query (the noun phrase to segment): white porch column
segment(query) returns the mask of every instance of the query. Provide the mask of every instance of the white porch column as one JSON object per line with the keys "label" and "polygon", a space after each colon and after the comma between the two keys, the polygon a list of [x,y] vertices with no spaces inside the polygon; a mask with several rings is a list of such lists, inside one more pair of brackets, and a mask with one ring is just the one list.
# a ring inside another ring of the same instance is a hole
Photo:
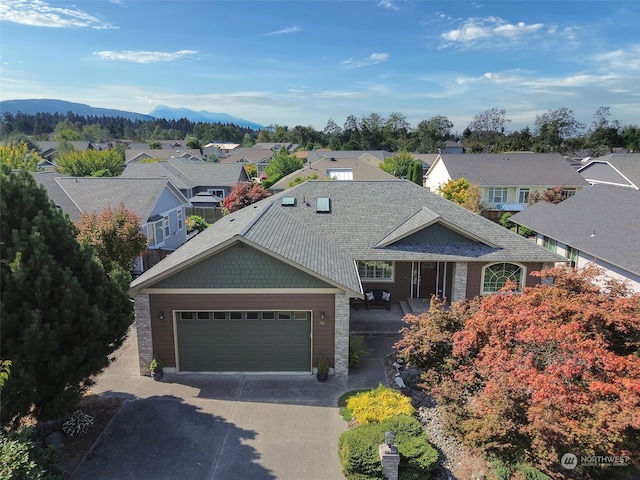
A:
{"label": "white porch column", "polygon": [[334,350],[335,352],[334,363],[335,361],[334,370],[335,375],[348,375],[349,339],[349,322],[350,312],[349,299],[344,292],[335,295],[335,331]]}
{"label": "white porch column", "polygon": [[150,310],[149,294],[137,294],[134,299],[135,319],[138,345],[139,367],[141,376],[149,374],[149,365],[153,356],[153,349]]}
{"label": "white porch column", "polygon": [[452,302],[466,299],[467,273],[468,275],[468,263],[464,262],[457,262],[454,264],[453,275],[452,296],[451,301]]}

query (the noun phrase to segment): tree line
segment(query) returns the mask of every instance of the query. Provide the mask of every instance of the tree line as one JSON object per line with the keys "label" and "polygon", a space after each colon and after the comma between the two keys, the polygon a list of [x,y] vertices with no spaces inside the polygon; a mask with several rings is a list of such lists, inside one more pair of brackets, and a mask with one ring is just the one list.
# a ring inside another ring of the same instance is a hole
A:
{"label": "tree line", "polygon": [[619,147],[632,151],[640,151],[640,127],[636,125],[623,125],[617,120],[611,118],[610,108],[604,106],[597,109],[589,126],[576,119],[573,111],[565,107],[550,110],[534,119],[533,126],[511,131],[507,128],[511,122],[505,109],[493,108],[477,114],[461,133],[453,131],[454,125],[446,116],[438,115],[420,121],[414,128],[402,113],[392,113],[387,117],[374,113],[359,118],[350,114],[341,127],[331,118],[322,130],[300,125],[291,128],[281,125],[272,125],[261,130],[257,130],[232,124],[193,122],[185,118],[178,120],[157,119],[149,121],[127,119],[123,117],[83,116],[71,113],[63,114],[39,113],[35,114],[5,113],[0,124],[0,137],[4,142],[20,136],[26,136],[33,140],[85,140],[97,143],[123,139],[141,142],[154,142],[173,139],[194,139],[202,145],[213,142],[232,142],[249,148],[257,143],[292,143],[305,150],[324,148],[335,150],[368,150],[405,151],[419,153],[437,153],[449,140],[458,142],[470,153],[502,153],[508,151],[558,152],[564,154],[586,149],[591,156],[604,155]]}

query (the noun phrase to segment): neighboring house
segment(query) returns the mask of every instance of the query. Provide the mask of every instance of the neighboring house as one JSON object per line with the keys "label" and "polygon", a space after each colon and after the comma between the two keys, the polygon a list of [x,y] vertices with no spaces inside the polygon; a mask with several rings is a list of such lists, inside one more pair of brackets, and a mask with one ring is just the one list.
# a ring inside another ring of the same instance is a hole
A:
{"label": "neighboring house", "polygon": [[387,289],[394,304],[411,297],[429,299],[433,294],[454,301],[498,291],[509,278],[522,285],[535,285],[540,280],[527,274],[564,259],[531,241],[430,192],[414,183],[396,179],[388,181],[307,181],[223,217],[157,265],[133,281],[130,292],[135,302],[140,371],[145,373],[154,352],[162,357],[166,366],[177,371],[258,372],[311,372],[320,356],[328,356],[336,374],[347,374],[351,303],[363,298],[368,289]]}
{"label": "neighboring house", "polygon": [[187,142],[183,140],[157,140],[159,141],[139,142],[134,142],[128,141],[122,142],[127,145],[129,149],[134,150],[149,150],[149,145],[156,142],[160,144],[160,149],[169,150],[187,150],[186,145]]}
{"label": "neighboring house", "polygon": [[50,198],[76,223],[82,212],[99,214],[107,208],[116,208],[122,203],[126,209],[135,213],[141,220],[141,227],[149,241],[149,249],[175,250],[186,242],[185,208],[189,205],[188,201],[171,181],[165,178],[145,179],[110,177],[71,177],[51,172],[39,172],[33,174],[37,182],[45,187]]}
{"label": "neighboring house", "polygon": [[640,212],[640,192],[634,189],[601,185],[594,185],[585,189],[571,198],[556,204],[540,202],[511,217],[511,221],[535,231],[537,243],[566,257],[572,266],[583,267],[590,264],[594,264],[604,269],[606,275],[618,279],[626,280],[633,290],[640,293]]}
{"label": "neighboring house", "polygon": [[260,142],[262,143],[257,143],[251,148],[256,149],[266,149],[274,151],[272,152],[277,152],[283,149],[290,153],[294,152],[298,148],[299,144],[287,143],[274,143]]}
{"label": "neighboring house", "polygon": [[234,150],[240,146],[240,144],[232,143],[218,143],[212,142],[214,143],[209,143],[203,147],[203,152],[207,152],[207,149],[216,149],[221,152],[224,156],[231,154]]}
{"label": "neighboring house", "polygon": [[[41,166],[51,166],[56,164],[57,149],[60,142],[58,141],[36,141],[34,142],[38,147],[40,154],[44,161]],[[70,141],[66,143],[73,145],[72,146],[79,151],[98,150],[90,141]]]}
{"label": "neighboring house", "polygon": [[228,164],[217,162],[192,161],[174,158],[164,161],[149,163],[128,163],[120,178],[168,178],[179,188],[183,195],[189,199],[200,193],[208,193],[221,199],[225,198],[237,183],[250,181],[243,164]]}
{"label": "neighboring house", "polygon": [[363,150],[353,151],[342,151],[320,150],[313,150],[308,152],[307,161],[309,162],[313,162],[318,159],[323,158],[347,159],[364,158],[376,159],[382,162],[387,158],[393,156],[394,154],[390,152],[382,150],[362,151]]}
{"label": "neighboring house", "polygon": [[534,191],[542,192],[555,186],[563,185],[566,196],[571,196],[589,184],[576,171],[560,154],[510,153],[498,154],[440,154],[426,174],[425,187],[434,192],[438,192],[440,188],[450,180],[458,180],[463,177],[480,187],[482,198],[490,211],[521,211],[528,205],[529,197]]}
{"label": "neighboring house", "polygon": [[250,149],[236,149],[232,154],[225,158],[220,158],[220,163],[239,163],[252,164],[256,166],[258,177],[262,174],[274,155],[274,151],[267,149],[262,149],[252,148]]}
{"label": "neighboring house", "polygon": [[451,140],[446,140],[444,147],[438,149],[439,153],[444,154],[461,154],[465,153],[465,149],[460,142],[458,142]]}
{"label": "neighboring house", "polygon": [[377,158],[370,155],[364,154],[359,157],[337,157],[331,156],[332,152],[328,152],[328,156],[315,157],[315,159],[312,163],[308,162],[303,168],[292,173],[284,177],[271,186],[271,190],[275,192],[281,191],[288,188],[289,183],[296,179],[309,177],[315,174],[319,180],[327,179],[342,180],[392,180],[396,178],[378,167],[382,162]]}
{"label": "neighboring house", "polygon": [[632,188],[636,190],[640,190],[640,154],[636,153],[628,154],[623,154],[614,153],[602,157],[590,159],[587,163],[580,167],[577,171],[591,184],[599,184]]}
{"label": "neighboring house", "polygon": [[138,150],[129,149],[125,150],[125,163],[151,163],[148,161],[155,159],[161,160],[178,159],[203,161],[201,152],[197,149],[178,149],[174,150],[166,149],[148,149]]}

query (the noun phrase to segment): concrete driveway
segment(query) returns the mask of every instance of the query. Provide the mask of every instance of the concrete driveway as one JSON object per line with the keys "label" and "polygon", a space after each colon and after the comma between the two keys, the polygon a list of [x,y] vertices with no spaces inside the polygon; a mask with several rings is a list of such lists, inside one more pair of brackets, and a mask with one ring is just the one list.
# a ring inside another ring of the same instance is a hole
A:
{"label": "concrete driveway", "polygon": [[391,345],[400,337],[388,336],[366,337],[366,346],[373,351],[349,377],[330,377],[327,383],[320,383],[313,376],[251,375],[238,376],[220,375],[167,375],[159,382],[139,375],[137,364],[137,347],[134,328],[131,335],[119,353],[116,360],[97,380],[93,393],[110,396],[123,396],[127,399],[97,441],[93,448],[72,476],[73,480],[165,480],[182,479],[249,480],[253,479],[318,480],[343,479],[337,452],[338,437],[348,427],[339,414],[336,401],[345,391],[373,387],[386,382],[382,358],[392,352]]}

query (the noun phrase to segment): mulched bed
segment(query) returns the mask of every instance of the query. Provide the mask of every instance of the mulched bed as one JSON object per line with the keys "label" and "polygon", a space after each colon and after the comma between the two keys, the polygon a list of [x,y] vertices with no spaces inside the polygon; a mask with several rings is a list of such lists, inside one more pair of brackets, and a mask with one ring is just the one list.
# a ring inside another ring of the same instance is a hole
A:
{"label": "mulched bed", "polygon": [[[110,398],[89,394],[83,398],[74,410],[80,410],[90,415],[94,418],[94,424],[87,432],[70,437],[63,434],[64,444],[59,450],[59,461],[65,473],[65,479],[69,479],[71,475],[88,453],[101,433],[119,409],[124,400],[123,398]],[[57,430],[61,427],[62,421],[57,421],[41,427],[50,431],[46,433],[49,434]]]}
{"label": "mulched bed", "polygon": [[[399,389],[395,380],[398,371],[393,364],[396,360],[395,355],[391,354],[383,359],[388,384],[390,388],[401,390],[404,394],[410,397],[414,406],[418,411],[418,417],[427,432],[430,442],[439,452],[438,466],[430,479],[434,480],[470,479],[483,474],[489,478],[489,469],[484,458],[474,454],[467,448],[444,430],[441,411],[432,397],[422,390],[410,388]],[[406,376],[406,371],[402,376]]]}

